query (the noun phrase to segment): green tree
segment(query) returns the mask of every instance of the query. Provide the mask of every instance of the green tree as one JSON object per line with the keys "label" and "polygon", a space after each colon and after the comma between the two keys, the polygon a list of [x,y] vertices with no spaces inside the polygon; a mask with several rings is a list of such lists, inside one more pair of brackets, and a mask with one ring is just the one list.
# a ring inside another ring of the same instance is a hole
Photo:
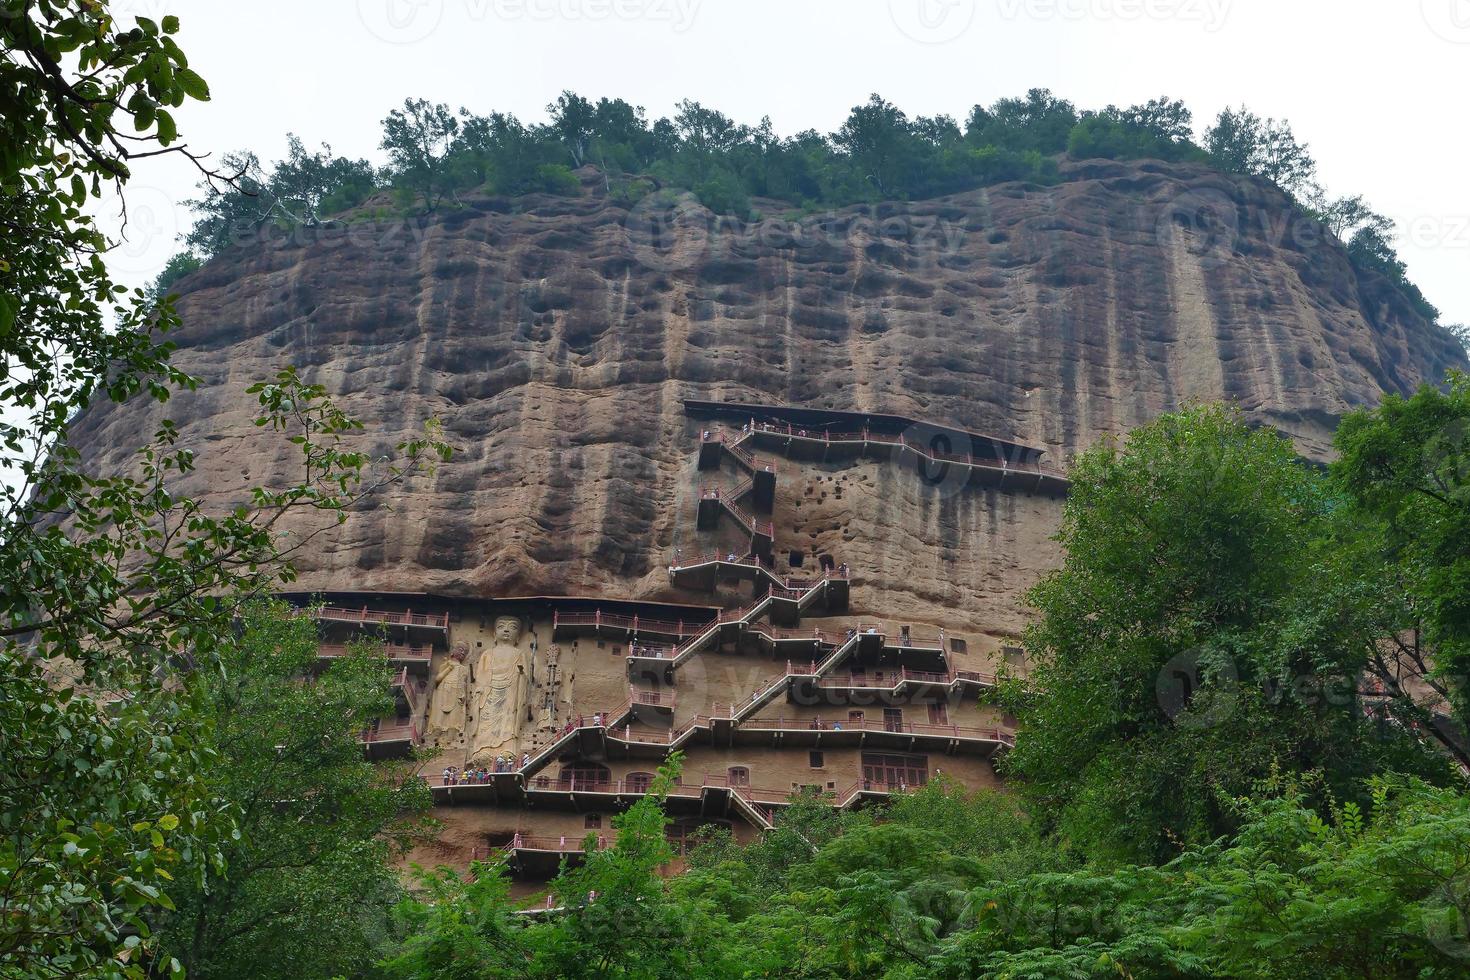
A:
{"label": "green tree", "polygon": [[229,182],[223,182],[206,174],[197,187],[200,196],[184,202],[196,215],[195,223],[184,237],[185,246],[207,257],[217,255],[228,247],[248,243],[281,214],[268,175],[255,153],[248,151],[231,151],[221,157],[222,166],[233,176]]}
{"label": "green tree", "polygon": [[430,806],[429,792],[410,764],[372,763],[365,758],[360,735],[375,718],[393,712],[389,667],[380,648],[369,642],[318,672],[316,623],[273,604],[245,608],[239,637],[223,645],[217,667],[187,678],[213,763],[205,773],[215,807],[229,807],[238,833],[222,847],[223,863],[179,885],[172,894],[178,913],[163,919],[162,948],[185,965],[192,978],[360,975],[380,956],[400,887],[390,862],[417,830],[412,820]]}
{"label": "green tree", "polygon": [[591,139],[596,131],[597,111],[591,102],[567,89],[552,103],[547,106],[552,128],[558,133],[571,158],[574,167],[581,167],[586,160]]}
{"label": "green tree", "polygon": [[[206,100],[209,91],[174,40],[178,18],[117,20],[102,3],[14,0],[0,10],[0,34],[7,56],[0,60],[0,356],[0,401],[10,410],[0,426],[0,739],[0,976],[138,975],[157,944],[149,921],[171,905],[170,883],[217,865],[232,821],[212,803],[200,774],[215,763],[185,700],[166,681],[181,663],[211,664],[221,639],[231,634],[236,597],[266,590],[292,575],[277,524],[285,512],[309,507],[333,522],[363,493],[404,471],[372,472],[366,457],[343,444],[357,425],[330,405],[323,391],[289,371],[253,390],[261,402],[260,423],[295,441],[303,456],[299,483],[256,492],[248,505],[217,514],[177,491],[176,482],[194,466],[192,453],[177,446],[177,427],[165,421],[125,473],[101,477],[85,468],[67,438],[74,417],[97,401],[144,397],[162,401],[196,382],[170,366],[168,333],[178,322],[170,300],[116,286],[103,263],[108,243],[85,212],[109,183],[122,194],[137,162],[165,153],[200,159],[182,147],[172,113],[188,99]],[[409,466],[442,447],[425,442],[405,448]]]}
{"label": "green tree", "polygon": [[1181,159],[1202,154],[1192,142],[1192,114],[1182,101],[1162,97],[1143,104],[1121,109],[1111,105],[1099,113],[1085,112],[1068,137],[1067,152],[1073,158],[1100,157],[1118,159],[1153,157],[1164,159]]}
{"label": "green tree", "polygon": [[149,286],[145,293],[146,300],[150,305],[157,306],[170,294],[171,287],[181,279],[202,267],[204,261],[190,251],[185,250],[175,254],[169,259],[164,268]]}
{"label": "green tree", "polygon": [[531,977],[530,953],[527,943],[530,932],[519,919],[510,896],[510,881],[501,862],[473,862],[465,875],[445,866],[430,872],[418,868],[413,896],[404,898],[396,910],[399,926],[405,937],[399,949],[378,966],[381,975],[408,980],[478,980],[485,977]]}
{"label": "green tree", "polygon": [[1078,460],[1058,539],[1067,553],[1062,567],[1031,591],[1038,617],[1026,637],[1038,664],[1031,686],[1019,685],[1008,696],[1024,727],[1008,766],[1045,824],[1095,854],[1136,861],[1166,858],[1184,844],[1207,842],[1235,827],[1228,801],[1280,766],[1291,772],[1321,771],[1333,792],[1345,793],[1397,751],[1398,734],[1363,722],[1356,691],[1372,624],[1329,587],[1335,552],[1326,547],[1331,501],[1318,474],[1299,463],[1285,438],[1250,428],[1225,410],[1198,408],[1164,416],[1132,433],[1122,449],[1106,444]]}
{"label": "green tree", "polygon": [[1464,735],[1470,728],[1470,530],[1470,377],[1454,372],[1445,391],[1425,386],[1409,398],[1387,394],[1379,407],[1350,413],[1341,423],[1334,443],[1340,455],[1332,470],[1354,507],[1348,520],[1372,530],[1378,552],[1371,566],[1389,587],[1375,594],[1374,608],[1383,616],[1380,637],[1366,666],[1391,698],[1392,711],[1403,721],[1412,723],[1465,766],[1470,767],[1470,747]]}
{"label": "green tree", "polygon": [[1447,333],[1463,347],[1468,355],[1470,355],[1470,325],[1464,324],[1450,324],[1443,326]]}
{"label": "green tree", "polygon": [[611,846],[599,850],[597,834],[587,835],[585,862],[564,868],[551,884],[558,914],[515,930],[510,925],[503,864],[481,863],[472,866],[470,882],[446,868],[421,878],[421,890],[431,898],[432,905],[418,898],[407,899],[399,911],[411,931],[400,953],[382,964],[387,976],[417,979],[503,975],[546,978],[728,976],[736,969],[719,946],[718,920],[672,897],[658,871],[674,857],[665,835],[664,802],[682,761],[677,753],[661,767],[647,794],[612,822],[617,834]]}
{"label": "green tree", "polygon": [[1373,214],[1354,231],[1347,244],[1349,258],[1358,269],[1378,273],[1388,280],[1408,301],[1417,313],[1432,322],[1439,317],[1439,310],[1425,299],[1420,289],[1408,279],[1406,265],[1399,257],[1393,245],[1394,222],[1380,215]]}
{"label": "green tree", "polygon": [[881,195],[888,195],[898,188],[911,156],[912,131],[907,116],[895,106],[874,93],[866,103],[854,107],[840,129],[833,136],[833,143],[848,155],[859,180],[870,185]]}
{"label": "green tree", "polygon": [[[128,693],[100,695],[87,687],[62,685],[45,664],[6,644],[0,646],[0,897],[0,977],[140,976],[154,945],[150,922],[155,913],[174,906],[169,894],[179,881],[222,866],[222,845],[230,830],[228,815],[219,812],[204,775],[218,760],[200,734],[188,700],[154,686],[140,686]],[[161,973],[174,965],[164,958]]]}
{"label": "green tree", "polygon": [[288,154],[286,159],[276,163],[270,176],[270,193],[279,208],[293,223],[311,225],[318,223],[331,205],[339,206],[373,187],[373,170],[365,160],[352,161],[334,156],[330,146],[325,144],[316,153],[308,153],[299,137],[288,133]]}
{"label": "green tree", "polygon": [[999,99],[987,109],[978,105],[972,108],[966,127],[966,139],[976,146],[991,145],[1019,152],[1033,151],[1045,154],[1059,153],[1065,150],[1071,130],[1078,122],[1077,111],[1071,102],[1057,98],[1049,89],[1033,88],[1024,97]]}
{"label": "green tree", "polygon": [[708,180],[718,160],[728,155],[745,137],[745,129],[722,113],[687,99],[677,104],[678,111],[671,122],[679,140],[681,161],[687,168],[690,180],[697,184]]}
{"label": "green tree", "polygon": [[380,146],[389,156],[391,175],[396,184],[418,195],[427,211],[435,211],[443,198],[452,188],[447,162],[451,147],[460,131],[460,119],[444,104],[431,104],[426,99],[405,99],[402,109],[392,109],[382,122],[383,134]]}
{"label": "green tree", "polygon": [[1264,177],[1295,197],[1305,197],[1312,187],[1317,167],[1306,145],[1297,140],[1288,121],[1259,117],[1242,106],[1239,110],[1225,109],[1205,132],[1205,148],[1216,165],[1225,171]]}

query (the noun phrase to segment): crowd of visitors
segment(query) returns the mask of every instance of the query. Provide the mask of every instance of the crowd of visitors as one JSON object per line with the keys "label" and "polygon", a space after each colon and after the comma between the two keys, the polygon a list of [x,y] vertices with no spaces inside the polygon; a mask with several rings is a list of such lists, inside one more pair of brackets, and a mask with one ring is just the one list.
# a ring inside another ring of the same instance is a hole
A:
{"label": "crowd of visitors", "polygon": [[443,771],[443,785],[482,784],[490,782],[492,776],[498,773],[508,773],[520,771],[529,766],[531,759],[530,753],[523,753],[518,761],[513,754],[499,754],[490,763],[461,769],[456,766],[448,766]]}

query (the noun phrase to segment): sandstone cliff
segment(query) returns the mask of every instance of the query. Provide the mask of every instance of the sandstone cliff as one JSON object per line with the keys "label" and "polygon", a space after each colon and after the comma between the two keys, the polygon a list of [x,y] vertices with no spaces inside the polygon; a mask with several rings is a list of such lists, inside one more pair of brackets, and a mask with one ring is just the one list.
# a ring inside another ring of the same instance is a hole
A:
{"label": "sandstone cliff", "polygon": [[[1274,189],[1188,165],[1097,163],[1072,165],[1058,187],[1005,185],[934,200],[799,218],[766,206],[764,220],[738,225],[657,195],[629,207],[609,198],[601,177],[586,171],[580,198],[473,199],[412,226],[359,222],[231,250],[179,285],[185,326],[176,363],[203,380],[199,392],[158,405],[97,406],[76,427],[76,442],[99,468],[119,468],[167,412],[201,456],[193,487],[228,501],[279,472],[287,453],[249,424],[254,406],[244,387],[291,362],[332,391],[385,449],[437,413],[458,454],[432,478],[391,493],[303,559],[303,588],[411,590],[483,595],[568,593],[695,599],[670,589],[664,564],[675,547],[704,548],[693,522],[695,424],[682,415],[684,397],[902,413],[1048,447],[1054,463],[1187,400],[1227,400],[1294,437],[1304,455],[1323,457],[1335,419],[1346,409],[1439,378],[1464,355],[1381,284],[1357,277],[1340,246],[1291,213]],[[1021,627],[1020,592],[1054,561],[1058,501],[1038,496],[926,486],[896,467],[870,462],[787,468],[777,493],[777,550],[829,551],[855,568],[854,610],[1004,634]]]}

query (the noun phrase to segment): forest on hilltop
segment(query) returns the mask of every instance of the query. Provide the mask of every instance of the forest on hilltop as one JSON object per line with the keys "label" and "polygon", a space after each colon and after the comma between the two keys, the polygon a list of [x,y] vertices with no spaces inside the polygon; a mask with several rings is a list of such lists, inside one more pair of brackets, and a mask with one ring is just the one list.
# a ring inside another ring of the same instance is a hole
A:
{"label": "forest on hilltop", "polygon": [[357,208],[386,192],[400,214],[453,206],[459,194],[476,190],[505,196],[579,193],[574,169],[590,164],[600,171],[613,198],[630,205],[656,187],[686,191],[714,213],[755,219],[752,198],[779,201],[802,213],[866,202],[923,199],[1009,181],[1056,183],[1062,158],[1189,161],[1270,181],[1343,243],[1356,267],[1383,275],[1429,321],[1439,314],[1411,281],[1393,246],[1393,223],[1357,195],[1333,197],[1318,181],[1316,162],[1287,122],[1259,116],[1244,107],[1225,110],[1197,138],[1191,109],[1167,95],[1135,106],[1084,110],[1042,88],[1023,95],[973,107],[962,124],[948,115],[911,117],[876,94],[853,108],[838,130],[825,134],[812,130],[781,137],[767,118],[749,126],[694,101],[682,100],[673,116],[649,121],[644,109],[617,98],[593,101],[568,90],[547,108],[546,122],[527,123],[508,113],[479,114],[411,97],[383,118],[381,143],[386,167],[335,155],[326,144],[314,151],[291,134],[286,158],[267,165],[248,149],[225,155],[220,169],[238,176],[229,184],[206,180],[192,206],[198,216],[185,245],[153,287],[160,292],[228,245],[249,242],[265,227],[313,225]]}

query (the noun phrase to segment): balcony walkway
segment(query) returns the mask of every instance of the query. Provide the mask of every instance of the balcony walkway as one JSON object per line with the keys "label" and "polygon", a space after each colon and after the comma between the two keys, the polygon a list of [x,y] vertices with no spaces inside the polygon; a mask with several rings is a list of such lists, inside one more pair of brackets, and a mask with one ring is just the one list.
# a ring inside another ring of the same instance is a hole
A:
{"label": "balcony walkway", "polygon": [[412,720],[404,721],[384,719],[369,727],[361,737],[367,755],[373,759],[408,756],[421,737],[416,722]]}
{"label": "balcony walkway", "polygon": [[[727,774],[705,774],[698,781],[684,780],[668,789],[667,801],[695,805],[697,812],[737,813],[760,831],[773,828],[776,811],[800,797],[802,791],[755,787],[739,782],[732,782]],[[541,806],[578,811],[626,807],[647,795],[651,784],[647,777],[633,779],[591,780],[537,778],[529,784],[523,801]],[[918,787],[861,777],[840,790],[817,794],[836,809],[846,809]],[[558,836],[518,834],[503,850],[584,856],[587,834]],[[457,797],[466,801],[489,799],[488,784],[472,783],[444,784],[440,776],[430,782],[435,798],[453,802]],[[600,846],[606,846],[607,836],[599,831]]]}
{"label": "balcony walkway", "polygon": [[860,458],[920,465],[931,479],[944,480],[950,466],[964,473],[964,481],[1005,490],[1022,490],[1053,495],[1066,495],[1071,481],[1060,469],[1033,460],[997,458],[947,452],[941,448],[915,440],[904,434],[893,435],[864,429],[847,432],[799,428],[788,423],[758,422],[745,434],[752,444],[794,458],[823,462]]}
{"label": "balcony walkway", "polygon": [[[879,460],[908,461],[937,469],[942,480],[948,466],[961,467],[968,481],[1003,488],[1065,495],[1070,481],[1061,469],[1040,461],[1045,449],[952,427],[896,415],[774,405],[732,403],[686,399],[685,414],[740,424],[741,434],[734,444],[772,449],[791,458],[822,461],[864,457]],[[707,439],[717,439],[720,430],[713,424],[703,430]]]}
{"label": "balcony walkway", "polygon": [[[396,644],[383,644],[383,651],[390,664],[397,667],[410,669],[420,674],[426,673],[431,662],[433,647],[426,645]],[[345,644],[322,643],[318,645],[318,660],[328,661],[349,655],[349,647]]]}
{"label": "balcony walkway", "polygon": [[431,631],[447,635],[449,626],[449,613],[414,612],[410,610],[398,611],[373,609],[365,606],[359,609],[324,606],[314,610],[315,617],[319,622],[340,623],[355,625],[379,625]]}

